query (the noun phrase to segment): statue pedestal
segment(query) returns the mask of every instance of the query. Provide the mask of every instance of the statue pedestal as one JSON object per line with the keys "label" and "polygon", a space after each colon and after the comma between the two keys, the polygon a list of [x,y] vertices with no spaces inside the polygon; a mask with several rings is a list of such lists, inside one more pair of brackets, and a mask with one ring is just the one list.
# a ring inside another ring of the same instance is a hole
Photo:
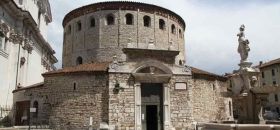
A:
{"label": "statue pedestal", "polygon": [[252,62],[244,61],[239,64],[240,68],[240,70],[245,70],[249,71],[253,68],[251,68]]}

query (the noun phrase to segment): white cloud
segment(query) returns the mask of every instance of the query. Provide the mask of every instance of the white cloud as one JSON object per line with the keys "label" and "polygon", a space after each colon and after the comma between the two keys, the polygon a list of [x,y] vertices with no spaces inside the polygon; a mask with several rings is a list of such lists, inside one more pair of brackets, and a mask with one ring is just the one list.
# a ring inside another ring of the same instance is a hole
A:
{"label": "white cloud", "polygon": [[[280,19],[279,15],[280,11],[280,2],[274,1],[246,1],[246,2],[238,0],[234,2],[226,2],[221,0],[205,1],[199,1],[192,0],[188,1],[184,0],[176,0],[172,1],[168,0],[141,0],[140,2],[155,4],[169,9],[177,13],[185,20],[186,24],[185,40],[187,60],[188,64],[212,72],[222,74],[226,72],[230,72],[234,69],[238,69],[239,55],[236,50],[238,45],[236,35],[241,24],[245,24],[246,28],[245,33],[250,42],[251,51],[248,59],[257,64],[261,60],[271,60],[280,57],[279,54],[280,44],[278,43],[280,31]],[[61,63],[63,30],[62,29],[62,21],[65,15],[70,11],[78,7],[92,3],[92,0],[52,0],[51,3],[54,20],[50,25],[49,35],[49,39],[57,53],[56,55],[60,61],[59,67]],[[99,2],[104,0],[98,0],[93,2]]]}

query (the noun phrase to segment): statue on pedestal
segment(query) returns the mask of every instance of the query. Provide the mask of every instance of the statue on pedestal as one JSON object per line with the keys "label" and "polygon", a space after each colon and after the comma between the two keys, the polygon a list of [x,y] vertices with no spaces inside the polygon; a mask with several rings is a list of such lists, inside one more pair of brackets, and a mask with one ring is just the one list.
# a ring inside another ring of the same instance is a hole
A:
{"label": "statue on pedestal", "polygon": [[238,49],[238,53],[240,53],[241,61],[241,63],[245,61],[247,61],[248,55],[249,50],[250,52],[249,44],[249,40],[247,39],[245,39],[245,35],[244,30],[245,30],[245,26],[242,24],[240,28],[240,33],[237,34],[238,38],[239,36],[238,40],[239,44]]}

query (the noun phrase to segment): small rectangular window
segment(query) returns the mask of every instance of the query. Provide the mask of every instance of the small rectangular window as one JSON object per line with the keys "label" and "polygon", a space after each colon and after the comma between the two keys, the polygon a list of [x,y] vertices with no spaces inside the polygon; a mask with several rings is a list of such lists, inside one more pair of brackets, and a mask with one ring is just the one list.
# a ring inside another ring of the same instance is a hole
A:
{"label": "small rectangular window", "polygon": [[276,85],[276,81],[273,81],[273,85]]}
{"label": "small rectangular window", "polygon": [[276,70],[272,69],[272,76],[275,76],[275,71]]}
{"label": "small rectangular window", "polygon": [[278,102],[278,95],[276,94],[274,95],[275,99],[275,102]]}

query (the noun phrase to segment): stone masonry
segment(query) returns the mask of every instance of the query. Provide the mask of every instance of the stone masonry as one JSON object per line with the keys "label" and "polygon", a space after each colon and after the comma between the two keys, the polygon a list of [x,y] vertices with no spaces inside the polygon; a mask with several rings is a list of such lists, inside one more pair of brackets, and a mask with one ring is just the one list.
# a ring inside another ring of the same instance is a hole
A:
{"label": "stone masonry", "polygon": [[[33,89],[26,92],[31,94],[33,99],[39,99],[39,106],[43,104],[44,108],[39,109],[39,113],[44,113],[45,115],[44,119],[48,120],[51,128],[62,129],[75,129],[88,128],[91,116],[93,120],[92,122],[94,128],[98,128],[100,123],[108,121],[108,97],[109,99],[108,90],[108,75],[101,73],[95,73],[93,74],[78,74],[66,76],[65,75],[55,76],[49,76],[45,77],[45,85],[41,88],[36,88],[40,90]],[[39,94],[39,97],[33,94]],[[74,84],[76,86],[74,89]]]}
{"label": "stone masonry", "polygon": [[[14,94],[20,95],[23,93],[32,104],[35,100],[39,102],[39,110],[38,112],[42,119],[54,129],[68,129],[72,130],[93,128],[94,129],[129,130],[145,130],[150,129],[157,130],[192,129],[194,122],[205,122],[227,120],[231,119],[231,112],[230,99],[223,97],[223,92],[227,90],[227,82],[225,77],[217,75],[185,65],[184,36],[185,24],[183,19],[172,11],[153,5],[134,2],[102,2],[81,7],[72,11],[65,16],[63,23],[64,30],[63,53],[63,69],[42,74],[45,79],[43,85],[15,92]],[[131,24],[127,23],[127,15],[132,16]],[[143,19],[148,17],[148,21]]]}

